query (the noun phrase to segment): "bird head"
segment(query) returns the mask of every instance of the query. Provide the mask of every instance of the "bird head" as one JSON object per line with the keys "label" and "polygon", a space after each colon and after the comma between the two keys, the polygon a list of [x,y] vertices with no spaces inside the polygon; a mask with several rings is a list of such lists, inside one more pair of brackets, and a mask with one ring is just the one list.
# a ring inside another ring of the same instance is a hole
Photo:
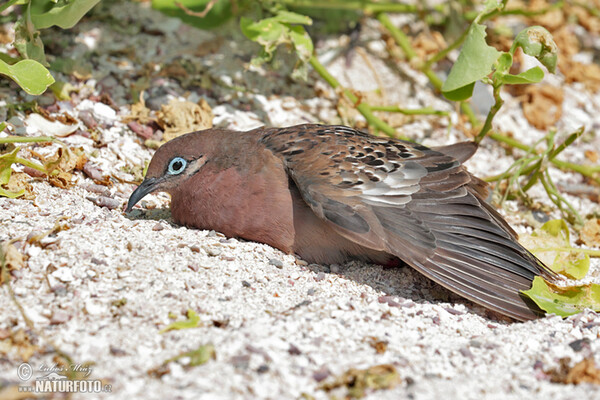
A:
{"label": "bird head", "polygon": [[146,195],[153,192],[170,192],[177,187],[181,187],[189,179],[198,172],[209,159],[208,155],[213,149],[211,137],[215,130],[195,132],[180,136],[162,145],[156,152],[151,160],[144,180],[130,196],[126,209],[127,213]]}

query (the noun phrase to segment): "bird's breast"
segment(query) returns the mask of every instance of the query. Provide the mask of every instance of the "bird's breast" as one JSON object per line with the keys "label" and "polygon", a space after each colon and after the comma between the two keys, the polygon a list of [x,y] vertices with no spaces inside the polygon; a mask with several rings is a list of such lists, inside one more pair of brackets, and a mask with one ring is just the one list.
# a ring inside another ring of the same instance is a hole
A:
{"label": "bird's breast", "polygon": [[250,168],[246,169],[235,166],[225,168],[215,165],[204,168],[171,193],[172,198],[171,207],[172,215],[176,223],[196,228],[216,230],[226,235],[269,244],[287,252],[291,252],[294,239],[293,224],[293,205],[292,198],[288,185],[288,177],[279,160],[273,160],[258,170]]}

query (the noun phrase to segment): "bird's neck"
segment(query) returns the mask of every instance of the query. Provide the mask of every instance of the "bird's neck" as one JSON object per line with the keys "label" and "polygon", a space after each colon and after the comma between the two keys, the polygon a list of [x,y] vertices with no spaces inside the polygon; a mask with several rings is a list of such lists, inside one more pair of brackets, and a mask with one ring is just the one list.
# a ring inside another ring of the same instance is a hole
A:
{"label": "bird's neck", "polygon": [[213,229],[221,232],[230,237],[238,237],[270,244],[283,250],[291,251],[294,239],[293,226],[293,205],[291,195],[288,189],[288,177],[280,161],[266,150],[262,152],[252,152],[253,159],[246,160],[243,168],[239,165],[228,165],[221,162],[208,163],[196,174],[179,187],[171,191],[172,200],[171,205],[172,215],[176,223],[205,229]]}

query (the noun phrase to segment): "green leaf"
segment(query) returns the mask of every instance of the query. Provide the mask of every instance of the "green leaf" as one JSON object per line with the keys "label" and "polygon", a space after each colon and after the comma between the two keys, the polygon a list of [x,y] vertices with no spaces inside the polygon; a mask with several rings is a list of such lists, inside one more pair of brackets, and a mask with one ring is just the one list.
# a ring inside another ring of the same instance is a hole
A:
{"label": "green leaf", "polygon": [[503,8],[503,2],[500,0],[486,0],[484,3],[484,8],[480,14],[485,14],[494,10]]}
{"label": "green leaf", "polygon": [[446,98],[456,101],[464,100],[471,96],[474,83],[490,74],[501,53],[491,46],[488,46],[485,40],[486,35],[484,25],[472,24],[467,35],[465,42],[457,60],[442,87],[442,92]]}
{"label": "green leaf", "polygon": [[64,101],[71,99],[70,94],[72,91],[76,91],[77,87],[68,82],[57,81],[50,86],[50,90],[55,94],[56,99]]}
{"label": "green leaf", "polygon": [[0,74],[6,75],[13,80],[26,92],[33,95],[41,95],[54,81],[54,79],[48,70],[41,64],[33,60],[23,60],[11,65],[8,64],[3,61],[0,61]]}
{"label": "green leaf", "polygon": [[18,5],[27,4],[29,0],[8,0],[10,1],[6,1],[4,4],[0,5],[0,12],[2,12],[12,5]]}
{"label": "green leaf", "polygon": [[511,52],[514,52],[515,47],[521,47],[524,53],[537,59],[552,73],[555,73],[558,55],[558,49],[551,34],[544,28],[540,26],[534,26],[525,29],[518,34],[512,47]]}
{"label": "green leaf", "polygon": [[242,17],[240,21],[240,26],[243,34],[251,40],[256,42],[262,45],[267,53],[271,53],[278,44],[285,42],[286,27],[282,24],[278,22],[273,18],[269,18],[254,22],[248,18]]}
{"label": "green leaf", "polygon": [[503,53],[505,52],[501,53],[498,59],[495,67],[496,73],[504,74],[508,72],[513,62],[513,58],[511,54],[509,53]]}
{"label": "green leaf", "polygon": [[314,49],[313,43],[310,37],[305,30],[304,26],[292,26],[289,33],[290,39],[294,47],[300,58],[306,61],[312,56]]}
{"label": "green leaf", "polygon": [[306,78],[308,70],[306,64],[312,55],[314,48],[312,41],[302,25],[296,24],[303,24],[308,25],[312,24],[312,20],[308,17],[298,14],[286,11],[280,11],[277,15],[257,21],[253,21],[243,16],[240,20],[240,27],[244,35],[251,40],[257,42],[262,46],[262,50],[260,54],[252,59],[252,63],[258,65],[271,60],[275,51],[280,44],[291,44],[300,61],[297,66],[292,76],[297,77]]}
{"label": "green leaf", "polygon": [[22,196],[25,192],[25,190],[23,189],[18,192],[11,192],[2,188],[0,188],[0,196],[10,198],[16,198]]}
{"label": "green leaf", "polygon": [[55,25],[63,29],[67,29],[71,28],[92,8],[101,0],[74,0],[62,5],[53,5],[48,11],[41,13],[36,12],[41,6],[43,7],[47,1],[34,1],[34,5],[38,5],[32,10],[31,19],[36,29],[45,29]]}
{"label": "green leaf", "polygon": [[542,69],[536,66],[532,68],[517,75],[506,74],[502,74],[497,77],[502,83],[509,84],[524,84],[537,83],[541,81],[544,77],[544,73]]}
{"label": "green leaf", "polygon": [[198,349],[183,353],[165,361],[164,364],[168,364],[170,362],[178,360],[189,356],[190,360],[187,366],[190,367],[196,366],[204,364],[210,360],[215,358],[216,354],[215,350],[214,345],[209,343],[205,345],[200,346]]}
{"label": "green leaf", "polygon": [[546,222],[542,227],[538,229],[531,235],[522,237],[521,243],[534,254],[552,270],[569,278],[578,280],[584,278],[589,270],[590,262],[589,256],[572,248],[570,244],[570,236],[567,224],[563,219],[557,219]]}
{"label": "green leaf", "polygon": [[278,22],[288,24],[312,25],[312,20],[310,17],[296,13],[283,10],[277,13],[272,19]]}
{"label": "green leaf", "polygon": [[[0,185],[4,185],[9,182],[12,170],[12,164],[16,163],[17,154],[20,149],[19,147],[15,147],[13,151],[9,153],[1,154],[0,157]],[[24,190],[17,192],[11,192],[4,189],[0,188],[0,196],[12,198],[16,198],[24,194]]]}
{"label": "green leaf", "polygon": [[163,333],[172,330],[177,330],[195,328],[199,326],[200,320],[199,316],[191,309],[187,309],[187,320],[181,321],[177,321],[170,324],[165,328],[158,333]]}
{"label": "green leaf", "polygon": [[546,282],[543,278],[536,276],[533,281],[532,288],[521,292],[533,300],[537,305],[545,311],[551,313],[564,317],[578,313],[589,307],[596,312],[600,311],[600,285],[596,284],[590,284],[578,286],[562,287]]}
{"label": "green leaf", "polygon": [[[217,27],[223,24],[232,17],[231,4],[231,0],[218,0],[204,18],[187,14],[184,10],[177,6],[173,0],[152,0],[152,7],[167,15],[178,18],[187,24],[202,29],[209,29]],[[178,2],[188,9],[195,12],[203,12],[210,0],[181,0]]]}
{"label": "green leaf", "polygon": [[24,11],[24,15],[15,23],[15,39],[13,44],[19,53],[23,58],[35,60],[42,64],[48,65],[47,64],[44,51],[44,45],[41,39],[39,31],[37,30],[28,18],[29,16],[29,7]]}

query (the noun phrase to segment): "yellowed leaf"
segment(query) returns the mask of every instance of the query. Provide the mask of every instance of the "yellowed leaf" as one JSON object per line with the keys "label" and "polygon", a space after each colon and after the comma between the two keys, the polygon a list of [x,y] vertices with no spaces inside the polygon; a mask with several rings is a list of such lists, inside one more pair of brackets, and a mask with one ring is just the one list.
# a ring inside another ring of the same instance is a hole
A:
{"label": "yellowed leaf", "polygon": [[583,227],[580,232],[580,240],[586,245],[592,247],[600,247],[600,219],[596,218],[593,218],[586,221]]}
{"label": "yellowed leaf", "polygon": [[21,172],[13,172],[10,177],[9,182],[3,187],[7,190],[14,193],[24,191],[19,198],[29,200],[36,198],[31,185],[30,182],[32,178],[28,174]]}
{"label": "yellowed leaf", "polygon": [[168,141],[183,134],[199,130],[208,129],[212,127],[213,114],[211,109],[207,102],[202,98],[198,104],[192,102],[173,99],[168,105],[163,105],[157,114],[158,118],[158,122],[164,132],[163,141]]}
{"label": "yellowed leaf", "polygon": [[549,85],[531,85],[526,88],[525,92],[524,101],[522,105],[525,118],[534,126],[538,129],[545,130],[555,124],[560,118],[562,114],[562,104],[564,96],[563,91],[560,87],[556,87]]}

